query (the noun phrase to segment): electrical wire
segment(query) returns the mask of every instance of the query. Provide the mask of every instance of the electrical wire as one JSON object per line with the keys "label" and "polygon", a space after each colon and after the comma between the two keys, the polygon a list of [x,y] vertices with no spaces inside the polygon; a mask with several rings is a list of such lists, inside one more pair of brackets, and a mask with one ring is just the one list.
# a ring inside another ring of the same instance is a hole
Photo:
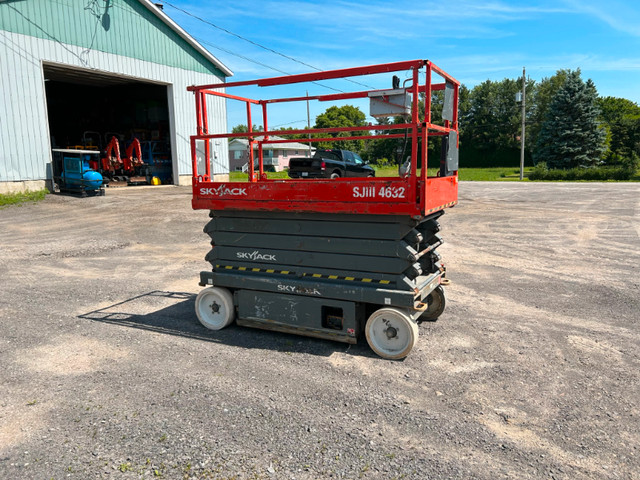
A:
{"label": "electrical wire", "polygon": [[54,36],[48,32],[41,26],[22,13],[22,12],[8,3],[6,6],[15,11],[19,15],[24,18],[27,22],[31,24],[43,33],[49,38],[56,42],[72,55],[77,58],[78,58],[81,63],[86,66],[91,66],[83,58],[67,47],[67,46]]}
{"label": "electrical wire", "polygon": [[4,45],[7,49],[12,51],[13,53],[22,58],[22,59],[38,68],[41,66],[40,59],[27,50],[21,45],[13,41],[7,34],[12,33],[10,32],[0,30],[0,45]]}
{"label": "electrical wire", "polygon": [[[80,53],[80,57],[87,58],[84,64],[88,64],[88,57],[93,47],[97,35],[98,27],[102,20],[102,14],[99,8],[98,0],[89,0],[87,4],[84,8],[84,10],[89,11],[92,15],[96,17],[96,21],[94,27],[93,35],[92,36],[90,45]],[[109,7],[109,3],[107,2],[105,10],[105,14]]]}
{"label": "electrical wire", "polygon": [[[195,38],[200,43],[205,44],[210,47],[227,53],[238,57],[247,61],[271,70],[275,71],[284,75],[292,75],[289,73],[284,71],[258,61],[257,61],[233,51],[223,48],[201,39]],[[314,81],[315,82],[310,82],[317,85],[340,93],[344,93],[343,91],[333,87]]]}
{"label": "electrical wire", "polygon": [[[165,0],[163,3],[181,12],[210,26],[242,40],[260,48],[287,59],[321,72],[323,70],[312,65],[280,52],[249,39],[217,25],[209,21],[191,13]],[[373,90],[375,87],[350,79],[344,79],[350,82]]]}
{"label": "electrical wire", "polygon": [[[196,41],[207,46],[221,51],[249,62],[288,76],[293,75],[290,73],[279,69],[258,61],[236,52],[213,44],[200,38],[194,37]],[[211,25],[217,28],[221,28],[209,22],[167,2],[163,3],[168,5],[203,22]],[[344,91],[318,82],[309,82],[317,85],[339,93],[345,93]],[[112,7],[121,9],[130,12],[135,12],[129,8],[114,4]],[[237,36],[242,39],[251,42],[251,41],[233,33],[234,32],[226,32]]]}
{"label": "electrical wire", "polygon": [[[270,126],[271,129],[281,127],[298,123],[302,123],[302,122],[306,123],[307,121],[307,119],[302,119],[304,120],[299,120],[286,123],[273,126]],[[286,130],[282,132],[286,133]]]}

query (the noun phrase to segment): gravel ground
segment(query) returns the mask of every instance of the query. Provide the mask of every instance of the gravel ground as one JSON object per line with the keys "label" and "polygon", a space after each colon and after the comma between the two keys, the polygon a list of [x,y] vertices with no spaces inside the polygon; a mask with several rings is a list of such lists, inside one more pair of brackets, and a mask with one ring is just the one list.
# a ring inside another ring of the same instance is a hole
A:
{"label": "gravel ground", "polygon": [[446,244],[439,249],[448,267],[448,307],[439,321],[420,324],[420,341],[405,361],[386,361],[373,354],[362,338],[357,346],[233,326],[218,332],[207,331],[197,321],[193,308],[200,271],[207,269],[208,236],[201,232],[209,212],[190,210],[190,189],[178,187],[110,189],[105,197],[83,199],[49,195],[42,203],[0,209],[0,479],[122,478],[307,479],[488,479],[505,478],[603,479],[640,478],[640,331],[640,187],[636,184],[460,183],[460,204],[440,219]]}

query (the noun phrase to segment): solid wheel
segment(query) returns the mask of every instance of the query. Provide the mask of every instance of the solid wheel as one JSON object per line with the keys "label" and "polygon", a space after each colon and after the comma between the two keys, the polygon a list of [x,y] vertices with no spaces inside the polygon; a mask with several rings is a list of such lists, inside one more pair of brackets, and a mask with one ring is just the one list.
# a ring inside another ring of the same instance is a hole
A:
{"label": "solid wheel", "polygon": [[216,287],[208,287],[200,292],[197,297],[195,303],[196,314],[201,324],[207,328],[213,330],[219,330],[231,324],[235,318],[235,309],[232,295],[227,289]]}
{"label": "solid wheel", "polygon": [[400,359],[406,357],[412,349],[417,341],[419,331],[418,326],[404,311],[394,308],[387,307],[375,311],[368,319],[365,328],[365,332],[367,341],[372,350],[381,357],[388,359]]}
{"label": "solid wheel", "polygon": [[442,286],[438,286],[429,294],[427,298],[427,302],[428,306],[426,311],[420,316],[420,320],[431,321],[435,321],[443,312],[445,308],[446,304],[446,297],[444,289]]}
{"label": "solid wheel", "polygon": [[333,172],[332,174],[331,172],[330,178],[333,179],[340,178],[340,174],[337,172]]}

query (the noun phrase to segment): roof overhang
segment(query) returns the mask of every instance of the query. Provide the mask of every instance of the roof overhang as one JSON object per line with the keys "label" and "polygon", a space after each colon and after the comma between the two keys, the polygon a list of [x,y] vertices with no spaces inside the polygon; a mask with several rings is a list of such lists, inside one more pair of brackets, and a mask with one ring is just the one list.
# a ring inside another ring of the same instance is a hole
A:
{"label": "roof overhang", "polygon": [[[278,142],[276,141],[282,137],[271,136],[270,138],[273,143],[268,143],[263,145],[263,150],[273,150],[277,149],[282,150],[309,150],[309,145],[300,143]],[[243,138],[233,138],[228,143],[230,150],[235,146],[239,146],[245,149],[248,148],[248,140]],[[258,150],[258,144],[254,142],[253,148]],[[257,139],[263,139],[260,135]],[[317,148],[312,147],[312,151]]]}
{"label": "roof overhang", "polygon": [[192,46],[208,60],[224,73],[224,75],[228,77],[233,76],[233,72],[199,43],[181,27],[151,1],[149,0],[137,0],[158,17],[162,21],[171,28],[182,38]]}

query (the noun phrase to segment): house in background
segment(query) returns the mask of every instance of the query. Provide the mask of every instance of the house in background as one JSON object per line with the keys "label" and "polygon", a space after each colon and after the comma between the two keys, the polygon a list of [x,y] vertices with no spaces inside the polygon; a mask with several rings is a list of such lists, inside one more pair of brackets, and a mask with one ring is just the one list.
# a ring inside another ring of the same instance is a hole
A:
{"label": "house in background", "polygon": [[[311,156],[316,149],[312,147],[310,152],[309,145],[298,143],[273,143],[263,145],[263,158],[265,171],[282,171],[288,167],[290,158],[294,157]],[[229,141],[229,155],[230,171],[246,171],[248,167],[249,157],[248,139],[235,138]],[[255,163],[257,166],[258,152],[258,145],[254,143],[254,155]],[[272,135],[269,140],[285,140],[284,138]],[[262,140],[264,137],[256,137],[256,140]]]}

